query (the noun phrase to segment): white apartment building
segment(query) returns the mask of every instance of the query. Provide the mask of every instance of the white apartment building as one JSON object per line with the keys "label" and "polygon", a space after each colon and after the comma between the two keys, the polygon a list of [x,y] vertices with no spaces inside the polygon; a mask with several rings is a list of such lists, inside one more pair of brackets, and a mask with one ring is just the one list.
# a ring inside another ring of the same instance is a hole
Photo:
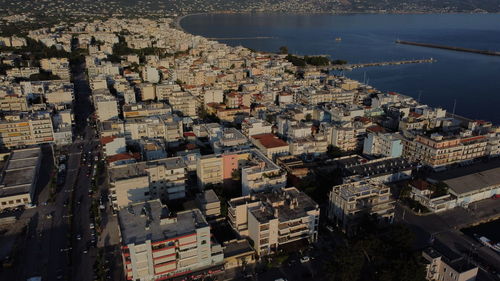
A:
{"label": "white apartment building", "polygon": [[148,281],[163,280],[184,275],[189,276],[189,273],[202,270],[221,270],[223,262],[223,252],[221,246],[211,239],[210,227],[200,210],[196,209],[180,212],[173,216],[166,207],[162,205],[158,199],[141,203],[133,204],[120,210],[118,217],[119,221],[124,269],[127,280],[142,281]]}
{"label": "white apartment building", "polygon": [[37,144],[48,143],[54,142],[54,132],[50,113],[46,112],[38,112],[31,114],[25,114],[6,116],[5,119],[0,121],[0,146],[8,148],[19,147]]}
{"label": "white apartment building", "polygon": [[183,137],[183,127],[180,118],[174,115],[169,114],[167,115],[162,115],[137,118],[128,118],[125,123],[125,136],[127,140],[138,140],[142,138],[162,138],[168,142],[175,142],[181,140]]}
{"label": "white apartment building", "polygon": [[278,251],[283,245],[302,240],[312,243],[317,242],[320,210],[319,205],[304,193],[299,191],[293,187],[276,190],[272,192],[254,194],[231,199],[228,204],[228,216],[230,225],[242,236],[250,238],[254,243],[254,247],[258,255],[262,256]]}
{"label": "white apartment building", "polygon": [[333,187],[329,195],[329,208],[328,215],[329,219],[337,223],[347,233],[351,233],[356,231],[357,224],[362,216],[366,214],[370,215],[375,214],[381,220],[391,223],[394,217],[395,201],[391,198],[390,187],[382,183],[369,181],[354,181],[356,182],[347,183]]}
{"label": "white apartment building", "polygon": [[248,137],[250,137],[254,135],[263,134],[268,134],[272,133],[272,125],[268,122],[264,120],[259,119],[252,117],[248,117],[250,118],[245,118],[241,125],[241,130],[244,135]]}
{"label": "white apartment building", "polygon": [[96,114],[100,121],[104,121],[114,119],[118,119],[118,105],[117,101],[115,97],[111,95],[107,89],[94,90],[92,96]]}
{"label": "white apartment building", "polygon": [[48,71],[64,80],[70,80],[71,77],[70,70],[69,60],[66,58],[51,58],[49,59],[41,59],[40,62],[41,69]]}

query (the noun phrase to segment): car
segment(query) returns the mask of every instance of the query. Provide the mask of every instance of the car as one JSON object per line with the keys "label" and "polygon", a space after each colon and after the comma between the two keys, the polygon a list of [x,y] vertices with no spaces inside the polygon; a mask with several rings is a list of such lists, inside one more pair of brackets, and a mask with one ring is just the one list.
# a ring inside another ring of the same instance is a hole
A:
{"label": "car", "polygon": [[82,238],[80,234],[79,233],[76,237],[77,240],[81,240]]}
{"label": "car", "polygon": [[89,229],[94,229],[95,227],[93,223],[90,223],[89,227],[91,228]]}
{"label": "car", "polygon": [[308,256],[304,256],[300,258],[300,262],[302,263],[306,263],[310,261],[310,258]]}
{"label": "car", "polygon": [[86,249],[82,251],[84,252],[82,253],[87,254],[88,252],[88,250]]}
{"label": "car", "polygon": [[334,228],[332,226],[328,225],[327,227],[326,225],[326,229],[331,232],[334,232]]}
{"label": "car", "polygon": [[47,219],[51,219],[53,217],[51,213],[47,214],[46,217]]}

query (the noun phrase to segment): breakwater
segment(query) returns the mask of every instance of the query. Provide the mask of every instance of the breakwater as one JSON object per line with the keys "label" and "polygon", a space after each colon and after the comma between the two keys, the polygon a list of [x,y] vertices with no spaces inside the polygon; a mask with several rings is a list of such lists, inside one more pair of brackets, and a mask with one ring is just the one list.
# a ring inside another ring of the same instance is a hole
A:
{"label": "breakwater", "polygon": [[396,65],[409,64],[431,63],[436,62],[436,60],[432,58],[427,59],[405,60],[393,61],[373,62],[367,63],[349,64],[339,65],[335,65],[331,66],[326,70],[351,70],[357,68],[369,67],[382,66]]}
{"label": "breakwater", "polygon": [[467,48],[458,47],[452,46],[440,45],[436,44],[424,43],[408,41],[396,40],[396,44],[410,45],[424,47],[432,48],[449,50],[462,52],[475,53],[485,55],[496,56],[500,56],[500,52],[487,50],[483,50]]}

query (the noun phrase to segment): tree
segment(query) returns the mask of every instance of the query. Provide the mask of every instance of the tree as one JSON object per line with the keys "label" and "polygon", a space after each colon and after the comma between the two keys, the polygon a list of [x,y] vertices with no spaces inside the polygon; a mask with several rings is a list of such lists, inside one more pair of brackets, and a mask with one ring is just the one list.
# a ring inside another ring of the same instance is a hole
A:
{"label": "tree", "polygon": [[305,117],[305,120],[308,122],[312,120],[312,115],[309,113],[307,113]]}
{"label": "tree", "polygon": [[279,50],[280,54],[288,54],[289,50],[288,52],[288,47],[286,46],[282,46],[278,48],[280,49]]}
{"label": "tree", "polygon": [[329,145],[327,149],[327,154],[330,158],[334,158],[341,157],[343,155],[343,151],[338,147],[337,146]]}
{"label": "tree", "polygon": [[231,176],[232,180],[236,181],[240,181],[241,179],[241,170],[239,169],[234,169],[231,174]]}

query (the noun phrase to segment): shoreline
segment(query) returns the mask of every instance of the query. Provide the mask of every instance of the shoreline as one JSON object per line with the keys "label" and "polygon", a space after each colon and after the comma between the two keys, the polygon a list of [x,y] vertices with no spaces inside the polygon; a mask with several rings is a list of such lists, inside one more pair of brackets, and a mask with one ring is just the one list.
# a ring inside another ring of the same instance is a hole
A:
{"label": "shoreline", "polygon": [[341,11],[333,12],[323,12],[319,11],[315,12],[291,12],[269,11],[225,11],[215,11],[213,12],[207,12],[191,13],[174,17],[173,24],[175,28],[184,32],[191,34],[184,29],[181,24],[182,20],[190,16],[209,15],[257,15],[261,14],[278,15],[341,15],[343,16],[348,15],[417,15],[480,15],[499,15],[500,12],[495,13],[487,12],[450,12],[448,13],[430,12],[364,12]]}

